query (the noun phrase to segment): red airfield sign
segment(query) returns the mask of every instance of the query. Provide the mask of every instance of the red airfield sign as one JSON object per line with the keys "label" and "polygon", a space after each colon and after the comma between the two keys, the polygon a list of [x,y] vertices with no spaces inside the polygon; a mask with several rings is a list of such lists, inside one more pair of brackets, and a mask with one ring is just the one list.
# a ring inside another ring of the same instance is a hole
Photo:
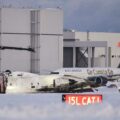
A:
{"label": "red airfield sign", "polygon": [[100,94],[65,94],[63,95],[62,96],[62,101],[63,101],[68,104],[73,105],[79,105],[77,106],[86,105],[98,103],[101,103],[102,101],[102,95]]}

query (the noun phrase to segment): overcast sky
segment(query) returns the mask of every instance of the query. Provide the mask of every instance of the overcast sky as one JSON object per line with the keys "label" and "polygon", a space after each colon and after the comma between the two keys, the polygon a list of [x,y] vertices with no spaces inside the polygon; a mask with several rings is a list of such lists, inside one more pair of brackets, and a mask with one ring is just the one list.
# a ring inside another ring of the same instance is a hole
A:
{"label": "overcast sky", "polygon": [[0,4],[3,5],[11,5],[15,7],[54,7],[61,7],[64,11],[64,28],[69,29],[73,29],[83,31],[87,31],[87,30],[91,31],[106,32],[120,32],[120,0],[0,0]]}

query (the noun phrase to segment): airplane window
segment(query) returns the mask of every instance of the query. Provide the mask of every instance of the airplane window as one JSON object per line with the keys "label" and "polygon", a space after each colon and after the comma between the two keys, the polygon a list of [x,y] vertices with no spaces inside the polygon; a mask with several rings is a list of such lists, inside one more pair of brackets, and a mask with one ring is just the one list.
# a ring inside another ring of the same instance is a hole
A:
{"label": "airplane window", "polygon": [[35,86],[31,86],[31,88],[35,88]]}
{"label": "airplane window", "polygon": [[12,83],[10,83],[10,86],[12,86]]}
{"label": "airplane window", "polygon": [[17,76],[23,76],[23,74],[17,74]]}
{"label": "airplane window", "polygon": [[59,72],[51,72],[51,74],[59,74]]}
{"label": "airplane window", "polygon": [[31,88],[35,88],[36,87],[32,84],[34,83],[31,83]]}
{"label": "airplane window", "polygon": [[114,56],[115,55],[112,55],[112,59]]}

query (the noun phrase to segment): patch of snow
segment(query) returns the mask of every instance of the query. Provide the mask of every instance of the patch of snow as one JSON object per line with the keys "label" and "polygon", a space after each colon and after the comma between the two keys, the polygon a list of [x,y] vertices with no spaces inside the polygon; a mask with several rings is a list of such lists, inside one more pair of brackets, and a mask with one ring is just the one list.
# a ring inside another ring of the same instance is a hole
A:
{"label": "patch of snow", "polygon": [[[102,87],[95,93],[101,93],[103,96],[103,101],[101,104],[97,104],[85,106],[73,106],[62,102],[62,94],[60,93],[51,93],[31,94],[6,94],[0,95],[0,119],[3,120],[38,120],[42,119],[43,120],[69,120],[67,119],[71,120],[75,119],[76,120],[84,119],[95,120],[104,120],[102,119],[109,120],[114,120],[112,119],[118,120],[120,117],[120,93],[117,91],[113,89],[108,89],[104,87],[103,89]],[[106,90],[106,92],[102,92],[105,90]]]}

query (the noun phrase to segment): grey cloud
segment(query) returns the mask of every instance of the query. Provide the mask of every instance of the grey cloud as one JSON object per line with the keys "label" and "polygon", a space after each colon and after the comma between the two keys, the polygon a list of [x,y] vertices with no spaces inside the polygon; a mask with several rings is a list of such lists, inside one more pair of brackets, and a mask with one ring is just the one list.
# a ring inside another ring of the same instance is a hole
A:
{"label": "grey cloud", "polygon": [[10,4],[17,7],[23,7],[21,6],[28,7],[58,7],[58,6],[62,8],[64,11],[64,27],[67,28],[71,28],[80,30],[85,31],[87,30],[92,31],[107,31],[116,32],[120,32],[120,6],[120,0],[0,0],[0,4],[2,5],[3,4],[9,5]]}
{"label": "grey cloud", "polygon": [[107,1],[99,0],[81,0],[81,2],[79,2],[79,7],[76,11],[72,12],[71,16],[72,20],[69,15],[68,18],[65,18],[70,20],[71,21],[65,21],[66,23],[65,22],[66,27],[74,28],[80,30],[84,31],[88,30],[93,31],[103,31],[120,32],[120,12],[119,14],[120,8],[119,9],[120,3],[120,1],[118,0],[105,0]]}

